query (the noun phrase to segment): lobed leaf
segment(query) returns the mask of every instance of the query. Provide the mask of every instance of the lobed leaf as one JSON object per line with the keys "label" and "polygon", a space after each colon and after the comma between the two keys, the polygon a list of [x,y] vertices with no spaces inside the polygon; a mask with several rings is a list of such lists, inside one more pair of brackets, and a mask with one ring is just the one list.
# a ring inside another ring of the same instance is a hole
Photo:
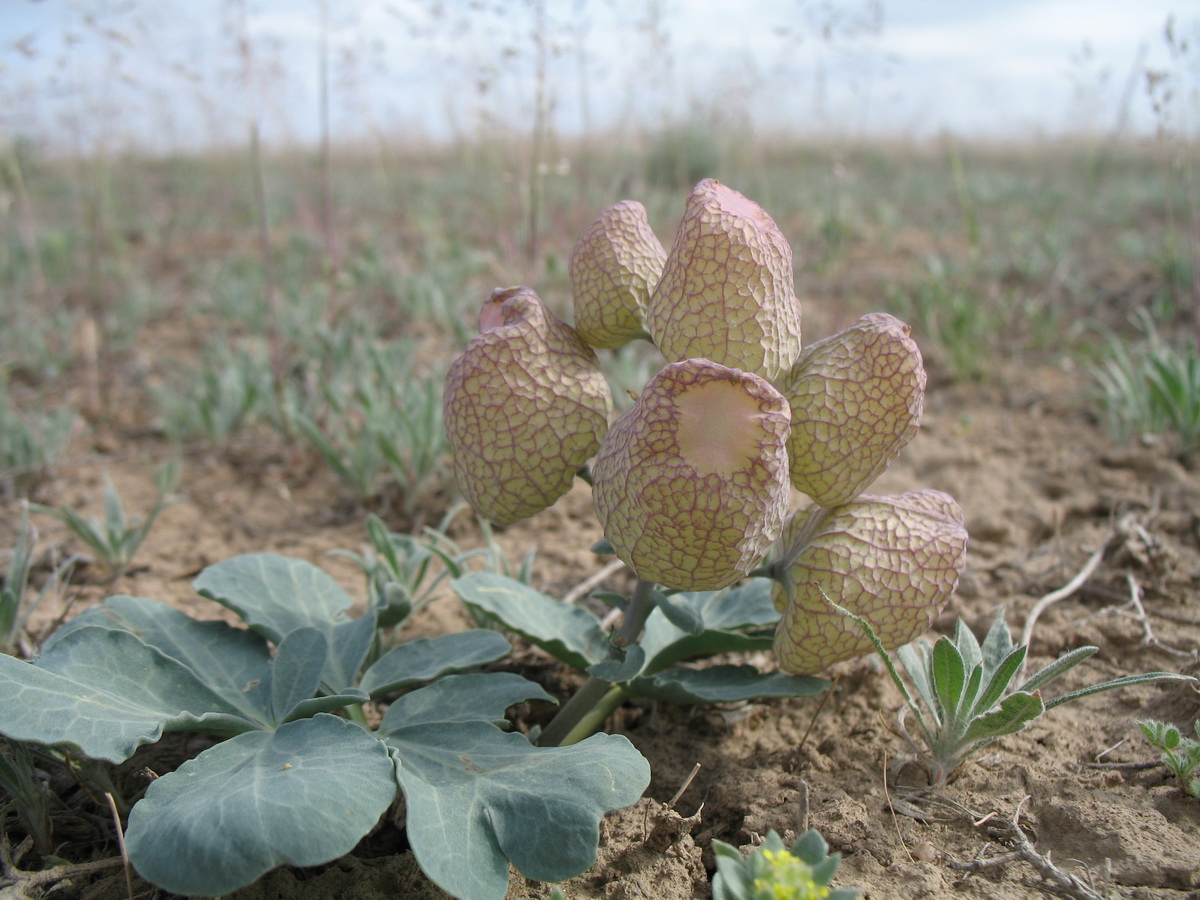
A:
{"label": "lobed leaf", "polygon": [[469,573],[451,582],[451,586],[469,608],[520,635],[552,656],[580,670],[586,670],[589,666],[607,658],[608,638],[598,619],[585,609],[561,603],[515,580],[493,573]]}
{"label": "lobed leaf", "polygon": [[124,630],[93,627],[74,629],[32,664],[0,653],[0,679],[8,686],[0,694],[0,728],[9,739],[52,745],[77,746],[86,756],[118,763],[128,759],[139,746],[157,741],[165,731],[188,730],[230,735],[262,727],[262,715],[251,718],[202,681],[192,670]]}
{"label": "lobed leaf", "polygon": [[625,682],[636,677],[644,668],[646,657],[645,651],[640,644],[635,643],[621,650],[619,657],[606,659],[587,668],[588,674],[614,683]]}
{"label": "lobed leaf", "polygon": [[99,628],[125,632],[188,668],[196,679],[202,682],[249,720],[265,724],[270,721],[271,658],[266,641],[259,634],[218,621],[198,621],[160,601],[117,595],[108,598],[101,604],[84,610],[60,628],[45,641],[42,648],[43,657],[52,654],[52,649],[69,635],[83,628]]}
{"label": "lobed leaf", "polygon": [[676,593],[671,596],[676,604],[690,606],[704,625],[704,631],[694,636],[672,624],[660,611],[652,612],[647,620],[641,643],[649,658],[644,674],[651,674],[668,668],[685,659],[734,652],[748,652],[770,649],[779,616],[771,601],[771,581],[765,578],[755,578],[735,587],[718,591]]}
{"label": "lobed leaf", "polygon": [[304,560],[264,553],[237,556],[217,563],[203,570],[192,584],[198,593],[232,610],[254,630],[277,644],[292,630],[307,626],[323,628],[348,620],[344,612],[352,606],[353,600],[332,577],[316,566]]}
{"label": "lobed leaf", "polygon": [[557,701],[539,685],[514,673],[490,672],[461,675],[448,675],[431,684],[401,696],[390,704],[380,724],[378,734],[381,739],[405,727],[434,723],[467,722],[485,722],[498,726],[506,725],[505,712],[510,706],[530,700]]}
{"label": "lobed leaf", "polygon": [[508,890],[509,860],[524,876],[541,881],[561,881],[583,871],[594,862],[599,840],[599,821],[607,811],[635,803],[649,782],[649,765],[623,736],[599,734],[567,747],[534,748],[523,735],[503,732],[483,722],[442,722],[397,729],[384,737],[403,761],[397,772],[407,801],[409,843],[423,871],[442,888],[462,900],[502,900]]}
{"label": "lobed leaf", "polygon": [[512,648],[506,637],[496,632],[476,629],[409,641],[394,648],[377,660],[363,675],[359,687],[373,698],[411,686],[427,682],[439,677],[492,662],[508,654]]}
{"label": "lobed leaf", "polygon": [[278,865],[313,866],[349,853],[389,807],[396,794],[395,766],[384,744],[358,726],[338,717],[323,714],[281,726],[277,731],[242,734],[210,748],[154,781],[130,813],[125,839],[130,861],[142,877],[173,894],[219,896],[243,887]]}
{"label": "lobed leaf", "polygon": [[805,696],[812,696],[823,692],[831,686],[828,680],[807,676],[793,676],[778,672],[762,673],[750,665],[720,664],[700,669],[674,668],[646,677],[638,678],[626,685],[630,696],[642,696],[677,704],[734,703],[749,700]]}
{"label": "lobed leaf", "polygon": [[705,631],[705,624],[702,616],[694,606],[684,601],[677,599],[678,595],[668,594],[660,590],[655,590],[652,594],[652,598],[657,608],[666,619],[674,626],[688,635],[697,636]]}
{"label": "lobed leaf", "polygon": [[280,643],[276,651],[271,674],[271,708],[273,722],[283,722],[298,705],[314,697],[320,683],[320,675],[329,652],[329,641],[319,628],[305,627],[290,632]]}

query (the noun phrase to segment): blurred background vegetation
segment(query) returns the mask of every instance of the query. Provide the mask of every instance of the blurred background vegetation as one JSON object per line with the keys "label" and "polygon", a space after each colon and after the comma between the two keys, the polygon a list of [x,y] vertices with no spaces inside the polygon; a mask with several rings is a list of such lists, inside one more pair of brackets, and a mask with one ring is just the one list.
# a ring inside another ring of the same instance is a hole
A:
{"label": "blurred background vegetation", "polygon": [[[858,127],[860,108],[833,114],[830,99],[863,95],[886,63],[869,55],[885,26],[885,4],[796,4],[773,32],[775,53],[726,71],[719,96],[688,89],[663,4],[647,3],[624,33],[639,81],[604,74],[590,59],[590,15],[605,4],[542,0],[421,6],[421,20],[395,11],[429,77],[449,79],[459,92],[440,136],[385,116],[366,85],[381,52],[366,32],[346,39],[339,4],[314,3],[306,12],[314,45],[300,60],[254,24],[263,10],[228,0],[211,3],[213,56],[173,56],[155,37],[165,14],[157,4],[55,3],[65,33],[23,35],[6,47],[0,85],[10,112],[0,119],[0,487],[12,496],[32,494],[77,438],[156,441],[187,453],[218,452],[275,434],[333,468],[352,502],[413,517],[449,487],[439,397],[445,365],[473,333],[479,302],[497,285],[530,283],[563,318],[571,318],[567,265],[574,238],[605,205],[627,197],[642,201],[667,246],[689,187],[702,177],[717,177],[764,205],[794,245],[807,341],[832,333],[865,311],[887,310],[912,324],[936,386],[977,384],[1042,365],[1071,374],[1083,403],[1121,440],[1160,435],[1186,460],[1200,441],[1200,365],[1197,361],[1200,241],[1196,130],[1200,59],[1196,21],[1164,20],[1152,67],[1139,55],[1112,108],[1096,110],[1112,72],[1087,87],[1089,57],[1073,60],[1081,126],[1053,135],[877,134]],[[778,61],[790,51],[809,60],[802,92],[823,102],[825,121],[791,129],[764,126],[759,92],[788,74]],[[636,387],[659,362],[650,347],[619,351],[613,386]],[[101,70],[82,73],[63,48],[83,44],[100,50]],[[466,68],[446,48],[455,35],[489,51]],[[45,82],[31,84],[11,62],[18,57],[38,59]],[[1135,102],[1153,114],[1149,131],[1127,125]],[[600,117],[601,96],[616,97],[622,115]]]}

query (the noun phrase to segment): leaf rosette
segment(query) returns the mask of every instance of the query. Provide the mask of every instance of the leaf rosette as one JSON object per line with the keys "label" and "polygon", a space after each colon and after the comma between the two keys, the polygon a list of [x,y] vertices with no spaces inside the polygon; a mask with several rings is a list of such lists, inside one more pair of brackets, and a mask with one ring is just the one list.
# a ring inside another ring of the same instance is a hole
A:
{"label": "leaf rosette", "polygon": [[645,207],[636,201],[623,200],[607,208],[590,224],[577,241],[570,258],[569,271],[572,288],[576,331],[585,342],[596,348],[614,349],[636,339],[648,337],[642,321],[651,292],[662,276],[666,252],[648,223]]}
{"label": "leaf rosette", "polygon": [[602,443],[593,468],[594,504],[605,534],[619,556],[644,580],[683,590],[715,590],[732,584],[757,564],[780,533],[787,510],[789,490],[786,445],[791,415],[786,399],[764,378],[705,359],[691,359],[667,365],[649,382],[633,407],[614,423]]}
{"label": "leaf rosette", "polygon": [[443,401],[445,425],[453,453],[456,481],[467,500],[485,518],[497,525],[510,524],[547,508],[570,489],[576,472],[597,450],[613,413],[611,394],[594,352],[569,326],[550,315],[533,289],[526,287],[498,288],[484,305],[480,320],[481,333],[473,338],[448,370]]}
{"label": "leaf rosette", "polygon": [[928,628],[956,586],[966,562],[967,534],[958,504],[949,495],[932,489],[887,496],[864,495],[832,510],[813,504],[791,515],[776,548],[779,583],[773,587],[773,600],[782,617],[773,646],[782,669],[795,674],[814,674],[835,663],[870,653],[874,645],[856,622],[832,607],[831,601],[869,622],[887,650],[906,644]]}

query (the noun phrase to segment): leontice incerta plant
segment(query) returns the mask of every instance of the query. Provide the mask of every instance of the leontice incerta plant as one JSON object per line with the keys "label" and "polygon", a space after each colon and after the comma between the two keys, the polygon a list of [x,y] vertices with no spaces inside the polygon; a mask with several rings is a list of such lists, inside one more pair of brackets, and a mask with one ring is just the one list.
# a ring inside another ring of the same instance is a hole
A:
{"label": "leontice incerta plant", "polygon": [[[665,642],[651,615],[657,609],[683,634],[709,635],[702,608],[710,595],[755,575],[769,574],[774,615],[744,621],[742,635],[757,642],[768,629],[782,670],[804,676],[874,649],[862,628],[835,605],[867,620],[888,649],[905,644],[927,628],[955,587],[965,563],[967,538],[960,509],[951,497],[934,489],[881,497],[864,493],[919,429],[926,381],[921,355],[905,324],[885,313],[865,315],[843,331],[802,349],[800,306],[794,291],[792,250],[776,224],[758,204],[711,178],[693,188],[669,253],[656,240],[641,204],[627,200],[606,208],[578,240],[570,261],[575,328],[555,318],[530,287],[498,288],[485,303],[477,334],[448,371],[443,406],[460,489],[482,516],[501,526],[544,510],[569,490],[577,473],[589,479],[607,545],[636,575],[639,584],[630,599],[603,597],[624,609],[626,618],[601,659],[580,654],[593,677],[543,739],[574,740],[594,701],[617,686],[663,677],[650,661]],[[666,361],[640,392],[632,408],[615,420],[597,352],[638,339],[650,340]],[[469,604],[570,662],[560,641],[493,601],[511,586],[468,582],[455,585]],[[698,640],[669,654],[669,662],[729,647]],[[791,511],[793,488],[810,501]]]}

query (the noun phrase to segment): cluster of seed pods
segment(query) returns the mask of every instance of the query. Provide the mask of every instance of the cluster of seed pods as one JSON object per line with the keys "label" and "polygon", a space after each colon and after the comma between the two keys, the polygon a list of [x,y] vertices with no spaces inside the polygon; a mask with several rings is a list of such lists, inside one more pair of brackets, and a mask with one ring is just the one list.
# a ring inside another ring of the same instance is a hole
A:
{"label": "cluster of seed pods", "polygon": [[[711,178],[694,187],[669,253],[657,241],[641,204],[625,200],[604,210],[580,237],[571,256],[575,326],[556,320],[530,287],[499,288],[484,304],[479,333],[449,369],[443,403],[458,485],[479,513],[497,525],[512,523],[548,507],[569,490],[580,467],[592,462],[593,503],[609,543],[640,579],[683,590],[715,590],[738,582],[770,555],[781,619],[774,646],[782,669],[809,674],[873,649],[860,627],[829,602],[866,618],[889,649],[908,642],[928,627],[953,590],[965,564],[967,537],[958,505],[945,493],[927,490],[882,497],[863,493],[915,434],[920,424],[926,378],[919,351],[905,324],[887,314],[865,315],[843,331],[802,349],[791,248],[770,216],[758,204]],[[596,352],[640,339],[653,341],[667,362],[615,422],[611,396]],[[790,512],[796,491],[809,501]]]}

